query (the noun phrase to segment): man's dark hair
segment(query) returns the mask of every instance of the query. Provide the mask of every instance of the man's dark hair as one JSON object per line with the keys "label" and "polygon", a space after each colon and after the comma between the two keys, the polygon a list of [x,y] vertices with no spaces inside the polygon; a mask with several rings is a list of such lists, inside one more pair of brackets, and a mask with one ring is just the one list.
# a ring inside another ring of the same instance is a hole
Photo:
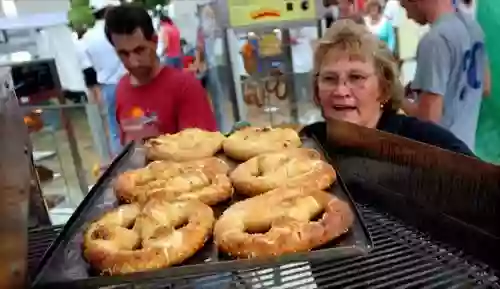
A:
{"label": "man's dark hair", "polygon": [[106,20],[105,29],[106,36],[112,44],[111,35],[114,34],[128,35],[133,34],[136,29],[140,29],[147,40],[151,40],[155,34],[155,30],[152,23],[152,20],[146,10],[139,6],[131,4],[125,4],[120,6],[114,7],[108,10],[105,18]]}
{"label": "man's dark hair", "polygon": [[106,7],[93,11],[93,15],[96,20],[103,20],[105,17],[107,10],[110,7]]}

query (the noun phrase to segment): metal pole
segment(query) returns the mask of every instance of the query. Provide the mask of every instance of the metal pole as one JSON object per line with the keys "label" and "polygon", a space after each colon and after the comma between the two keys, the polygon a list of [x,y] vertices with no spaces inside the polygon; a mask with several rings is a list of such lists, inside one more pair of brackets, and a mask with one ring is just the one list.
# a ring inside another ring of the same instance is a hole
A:
{"label": "metal pole", "polygon": [[239,107],[237,98],[236,85],[236,81],[230,55],[231,47],[228,38],[228,30],[223,28],[223,33],[222,37],[223,37],[224,46],[225,54],[224,52],[225,63],[227,67],[227,71],[229,75],[232,79],[228,83],[229,97],[232,105],[233,115],[236,123],[237,122],[243,119],[242,118]]}
{"label": "metal pole", "polygon": [[[79,152],[78,145],[72,124],[68,113],[66,109],[60,109],[61,122],[65,130],[68,139],[68,143],[75,168],[78,181],[80,189],[83,195],[86,195],[88,191],[88,185],[84,168],[83,167],[83,163]],[[54,82],[59,90],[57,96],[60,105],[66,105],[66,100],[62,92],[60,79],[55,66],[55,61],[51,65],[51,70]]]}
{"label": "metal pole", "polygon": [[290,30],[288,29],[282,29],[282,50],[284,54],[285,74],[290,77],[286,77],[287,94],[289,95],[290,111],[292,121],[298,123],[299,119],[297,100],[294,82],[293,60],[292,56]]}

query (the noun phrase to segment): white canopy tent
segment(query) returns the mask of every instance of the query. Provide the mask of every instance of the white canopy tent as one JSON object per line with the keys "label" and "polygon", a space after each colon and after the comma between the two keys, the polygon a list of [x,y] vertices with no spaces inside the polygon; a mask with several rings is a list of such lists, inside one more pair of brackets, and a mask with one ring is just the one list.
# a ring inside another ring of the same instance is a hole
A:
{"label": "white canopy tent", "polygon": [[[69,0],[15,0],[15,13],[2,13],[5,17],[0,18],[0,35],[6,36],[0,44],[0,65],[8,66],[17,62],[25,62],[35,59],[54,59],[62,90],[79,91],[86,91],[86,87],[78,58],[73,34],[68,22]],[[108,159],[107,147],[102,119],[97,104],[82,104],[85,108],[95,148],[100,158],[104,161]],[[59,109],[56,104],[53,109]]]}
{"label": "white canopy tent", "polygon": [[28,61],[35,58],[46,58],[55,59],[56,64],[62,87],[65,89],[77,91],[85,91],[85,86],[78,60],[71,30],[68,26],[67,12],[63,11],[25,15],[21,15],[15,18],[9,17],[0,18],[0,30],[5,31],[4,36],[9,37],[0,44],[3,63],[7,62]]}

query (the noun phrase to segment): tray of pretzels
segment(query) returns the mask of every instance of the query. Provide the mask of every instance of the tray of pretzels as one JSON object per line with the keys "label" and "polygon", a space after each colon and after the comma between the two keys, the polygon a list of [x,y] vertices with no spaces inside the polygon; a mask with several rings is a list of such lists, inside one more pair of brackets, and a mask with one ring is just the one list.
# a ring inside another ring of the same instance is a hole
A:
{"label": "tray of pretzels", "polygon": [[319,259],[332,259],[365,254],[371,249],[372,243],[360,216],[338,174],[314,140],[300,137],[292,128],[272,128],[246,127],[225,136],[218,132],[209,132],[198,129],[187,129],[176,134],[166,135],[147,140],[144,144],[133,143],[116,159],[87,196],[68,223],[60,237],[49,250],[44,258],[41,270],[36,281],[40,284],[50,284],[70,282],[103,286],[123,282],[131,282],[137,278],[153,278],[237,270]]}

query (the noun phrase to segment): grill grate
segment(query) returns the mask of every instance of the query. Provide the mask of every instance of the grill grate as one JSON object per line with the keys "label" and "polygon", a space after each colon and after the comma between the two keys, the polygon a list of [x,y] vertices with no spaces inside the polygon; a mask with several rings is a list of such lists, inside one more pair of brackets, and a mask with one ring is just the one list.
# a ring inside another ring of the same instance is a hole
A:
{"label": "grill grate", "polygon": [[[140,288],[250,288],[277,288],[281,289],[294,288],[437,288],[500,288],[497,272],[478,262],[474,261],[458,250],[433,240],[414,229],[407,226],[390,216],[367,206],[359,205],[362,214],[375,246],[374,250],[367,256],[348,258],[334,262],[329,261],[315,262],[310,265],[303,263],[296,263],[276,268],[247,270],[236,273],[226,273],[205,277],[170,279],[167,286],[165,280],[144,280],[112,288],[139,288],[136,284],[141,283]],[[61,229],[59,226],[47,229],[39,229],[30,232],[29,264],[31,273],[47,248]]]}
{"label": "grill grate", "polygon": [[29,245],[28,252],[28,273],[30,277],[34,277],[38,265],[42,258],[44,254],[51,244],[62,230],[62,226],[52,226],[54,227],[37,228],[29,230],[28,241]]}

